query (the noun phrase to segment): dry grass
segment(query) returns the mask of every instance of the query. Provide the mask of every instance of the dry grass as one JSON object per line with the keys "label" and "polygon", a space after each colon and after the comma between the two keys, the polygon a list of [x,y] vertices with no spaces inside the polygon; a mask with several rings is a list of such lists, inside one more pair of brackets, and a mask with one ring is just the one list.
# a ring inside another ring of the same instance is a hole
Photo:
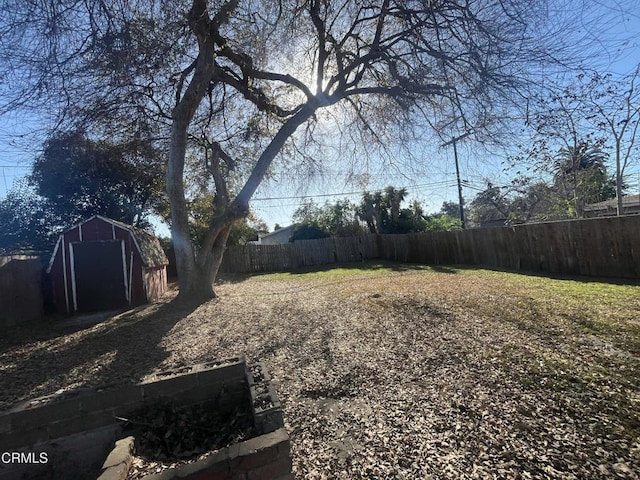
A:
{"label": "dry grass", "polygon": [[128,313],[82,330],[66,331],[53,327],[42,329],[34,340],[32,331],[17,330],[0,341],[0,381],[3,404],[67,388],[140,378],[153,370],[245,353],[249,359],[265,361],[278,386],[292,443],[293,466],[299,479],[538,478],[637,478],[640,470],[640,287],[544,278],[481,270],[369,264],[362,268],[333,269],[315,273],[254,276],[224,283],[217,288],[221,299],[188,312],[165,303]]}

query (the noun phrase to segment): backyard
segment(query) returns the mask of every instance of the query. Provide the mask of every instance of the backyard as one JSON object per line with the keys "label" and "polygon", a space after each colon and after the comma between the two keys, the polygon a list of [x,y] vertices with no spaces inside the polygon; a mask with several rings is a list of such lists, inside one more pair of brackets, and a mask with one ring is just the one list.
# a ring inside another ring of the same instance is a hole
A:
{"label": "backyard", "polygon": [[158,304],[111,316],[96,324],[55,323],[12,330],[0,340],[0,411],[18,401],[63,390],[116,382],[136,381],[155,370],[238,355],[265,362],[277,386],[285,414],[296,478],[311,479],[606,478],[638,479],[640,470],[640,286],[584,279],[559,279],[468,268],[386,263],[366,263],[312,272],[272,274],[227,278],[216,287],[221,299],[191,309],[170,304],[175,289]]}

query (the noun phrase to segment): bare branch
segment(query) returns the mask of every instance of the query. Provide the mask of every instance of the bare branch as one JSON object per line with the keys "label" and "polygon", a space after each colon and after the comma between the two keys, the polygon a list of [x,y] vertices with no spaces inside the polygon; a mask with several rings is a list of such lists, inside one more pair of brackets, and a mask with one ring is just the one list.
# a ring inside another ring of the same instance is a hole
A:
{"label": "bare branch", "polygon": [[196,66],[196,61],[194,60],[189,66],[180,73],[179,79],[177,83],[175,97],[175,101],[177,105],[179,103],[182,96],[182,91],[184,84],[184,82],[188,76],[188,75],[192,73]]}
{"label": "bare branch", "polygon": [[311,0],[310,5],[310,14],[312,22],[316,30],[317,39],[318,41],[316,82],[316,92],[318,93],[322,91],[322,86],[324,78],[325,63],[328,57],[329,53],[326,48],[326,33],[324,20],[321,18],[320,9],[321,0]]}

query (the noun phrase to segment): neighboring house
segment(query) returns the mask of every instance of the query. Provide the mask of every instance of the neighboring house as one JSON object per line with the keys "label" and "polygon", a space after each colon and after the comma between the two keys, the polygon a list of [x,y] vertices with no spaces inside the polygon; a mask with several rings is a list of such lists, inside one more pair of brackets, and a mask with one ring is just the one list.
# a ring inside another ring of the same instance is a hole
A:
{"label": "neighboring house", "polygon": [[[586,205],[584,209],[585,216],[589,218],[597,217],[616,216],[617,214],[617,199],[615,198],[609,200],[592,204]],[[636,214],[640,214],[640,195],[631,195],[622,197],[623,211],[623,215]]]}
{"label": "neighboring house", "polygon": [[130,305],[138,305],[155,300],[167,290],[167,277],[166,268],[168,261],[157,238],[145,231],[120,222],[97,215],[65,231],[57,242],[47,270],[51,283],[53,299],[58,312],[69,314],[114,309]]}
{"label": "neighboring house", "polygon": [[503,227],[507,225],[507,219],[503,217],[499,218],[498,218],[487,220],[481,220],[479,223],[479,228],[496,228]]}
{"label": "neighboring house", "polygon": [[294,230],[297,225],[294,224],[287,227],[281,228],[270,233],[264,234],[259,234],[257,244],[264,245],[273,245],[284,244],[288,243],[290,239],[294,232]]}

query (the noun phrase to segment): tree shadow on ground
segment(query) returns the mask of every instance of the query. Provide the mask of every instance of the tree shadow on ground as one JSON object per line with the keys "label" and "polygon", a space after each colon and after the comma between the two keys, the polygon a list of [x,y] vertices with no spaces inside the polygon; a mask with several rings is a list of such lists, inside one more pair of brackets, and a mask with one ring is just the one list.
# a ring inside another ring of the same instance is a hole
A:
{"label": "tree shadow on ground", "polygon": [[289,271],[284,271],[241,273],[221,273],[218,278],[218,283],[222,284],[227,283],[240,283],[252,277],[276,274],[286,274],[294,276],[317,273],[330,273],[335,270],[347,270],[367,272],[378,272],[383,273],[387,271],[400,272],[423,271],[435,271],[441,273],[458,273],[455,268],[436,265],[437,266],[412,263],[404,263],[382,260],[372,260],[363,262],[346,262],[309,266],[304,267]]}
{"label": "tree shadow on ground", "polygon": [[436,265],[431,265],[430,268],[433,271],[439,273],[454,274],[458,274],[459,272],[459,268],[454,268],[450,266]]}
{"label": "tree shadow on ground", "polygon": [[0,411],[19,401],[54,393],[62,387],[68,387],[67,391],[86,387],[117,383],[136,382],[156,369],[170,354],[162,346],[163,337],[180,321],[185,318],[199,306],[174,300],[163,303],[144,306],[118,314],[92,326],[80,325],[63,328],[41,323],[42,332],[38,331],[38,325],[34,324],[9,332],[7,337],[3,338],[2,359],[3,367],[0,371]]}
{"label": "tree shadow on ground", "polygon": [[600,283],[625,286],[640,286],[640,279],[636,278],[613,277],[580,275],[576,274],[567,274],[541,271],[537,270],[517,270],[497,267],[493,266],[473,265],[455,266],[468,271],[481,270],[522,275],[533,277],[545,278],[555,280],[561,280],[574,281],[584,283]]}
{"label": "tree shadow on ground", "polygon": [[603,283],[617,285],[640,286],[640,279],[632,278],[593,276],[555,273],[533,270],[519,270],[507,269],[493,266],[460,264],[452,265],[407,263],[379,260],[372,260],[363,262],[337,263],[323,265],[309,266],[291,271],[242,273],[223,273],[219,275],[218,283],[222,284],[229,283],[240,283],[252,277],[276,274],[286,274],[294,276],[316,273],[329,273],[333,270],[345,269],[365,272],[370,271],[378,271],[382,273],[389,270],[395,272],[429,271],[448,274],[459,274],[461,270],[468,271],[484,270],[560,280],[568,280],[586,283]]}

